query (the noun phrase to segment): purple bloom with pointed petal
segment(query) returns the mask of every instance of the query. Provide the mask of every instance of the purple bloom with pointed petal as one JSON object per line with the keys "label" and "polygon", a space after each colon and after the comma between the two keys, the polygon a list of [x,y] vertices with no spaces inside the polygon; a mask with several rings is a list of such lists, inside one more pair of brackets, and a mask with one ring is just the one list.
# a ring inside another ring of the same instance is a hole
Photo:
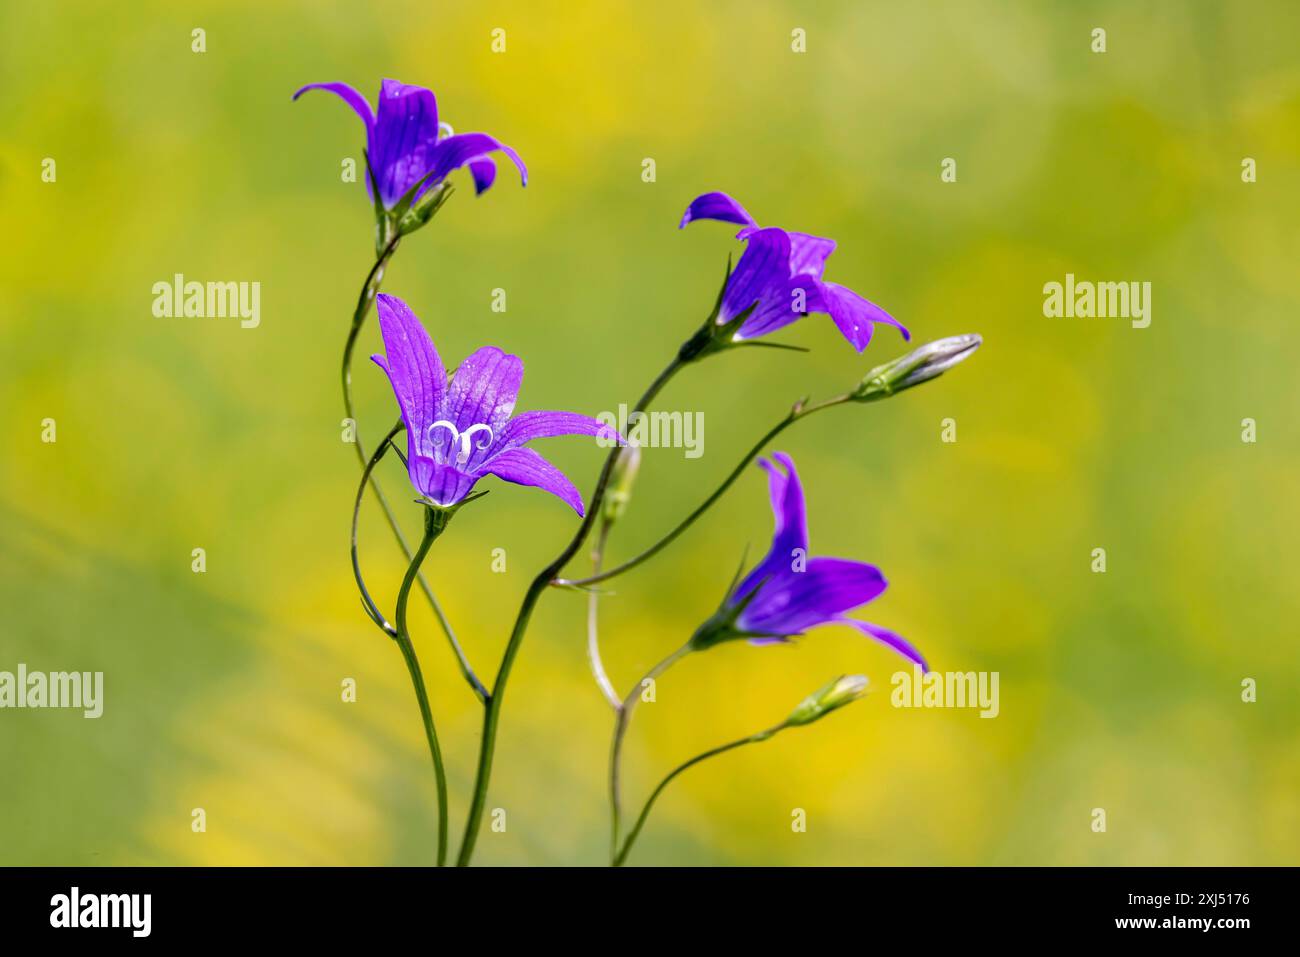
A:
{"label": "purple bloom with pointed petal", "polygon": [[719,613],[697,633],[696,644],[702,648],[727,638],[747,637],[753,645],[781,642],[823,624],[847,624],[880,641],[928,671],[926,661],[911,643],[888,629],[848,617],[846,613],[873,600],[886,590],[887,583],[877,566],[846,559],[808,556],[808,535],[803,491],[792,459],[779,451],[772,456],[778,464],[762,459],[758,464],[768,472],[771,501],[775,520],[775,531],[770,552],[731,592]]}
{"label": "purple bloom with pointed petal", "polygon": [[848,288],[822,279],[826,261],[837,245],[834,240],[773,227],[762,228],[735,199],[719,191],[698,196],[687,209],[678,228],[696,220],[710,219],[742,225],[736,237],[746,242],[746,249],[727,282],[717,320],[723,326],[753,307],[733,337],[735,341],[754,339],[780,329],[808,313],[826,313],[853,347],[861,354],[870,341],[875,324],[887,324],[898,328],[905,341],[911,339],[908,330],[886,312]]}
{"label": "purple bloom with pointed petal", "polygon": [[581,493],[563,473],[526,444],[537,438],[565,435],[590,435],[617,440],[622,438],[613,429],[593,418],[570,412],[532,411],[512,416],[524,372],[521,359],[490,345],[475,351],[457,368],[450,384],[433,342],[416,316],[401,299],[381,293],[376,300],[385,354],[371,357],[388,374],[407,430],[407,461],[410,478],[417,490],[438,506],[448,507],[462,501],[480,479],[490,474],[512,483],[535,486],[556,495],[581,515],[585,514]]}
{"label": "purple bloom with pointed petal", "polygon": [[[428,176],[415,199],[442,181],[455,169],[468,165],[478,194],[489,188],[496,177],[495,161],[487,154],[501,151],[519,168],[523,184],[527,184],[527,169],[516,152],[493,137],[478,132],[453,135],[445,124],[440,124],[436,99],[431,90],[390,79],[383,79],[376,111],[361,94],[345,83],[315,83],[304,86],[293,95],[294,101],[307,90],[319,89],[334,93],[354,111],[365,125],[367,152],[384,207],[391,208],[418,182]],[[367,176],[367,191],[372,188]]]}

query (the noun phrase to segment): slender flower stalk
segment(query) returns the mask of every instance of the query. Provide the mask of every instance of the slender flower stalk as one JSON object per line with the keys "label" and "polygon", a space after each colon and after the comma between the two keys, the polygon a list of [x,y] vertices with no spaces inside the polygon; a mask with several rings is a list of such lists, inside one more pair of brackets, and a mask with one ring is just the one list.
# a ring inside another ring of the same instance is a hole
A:
{"label": "slender flower stalk", "polygon": [[[610,487],[603,505],[601,523],[592,552],[593,575],[600,572],[609,535],[613,525],[622,517],[630,502],[632,489],[640,466],[640,447],[630,443],[622,449],[611,475]],[[616,711],[621,707],[621,702],[605,671],[600,655],[598,617],[599,593],[591,589],[588,594],[587,620],[589,665],[597,685],[606,699]]]}
{"label": "slender flower stalk", "polygon": [[426,507],[424,536],[409,566],[398,594],[396,610],[396,641],[403,655],[417,699],[435,772],[438,808],[438,830],[437,865],[441,867],[446,864],[448,829],[448,804],[446,775],[427,692],[418,659],[409,635],[407,612],[410,592],[417,574],[434,541],[446,526],[450,516],[450,511]]}
{"label": "slender flower stalk", "polygon": [[426,506],[424,537],[411,559],[398,594],[395,618],[396,624],[390,623],[379,610],[365,585],[359,564],[357,538],[360,505],[374,468],[392,446],[392,439],[406,428],[404,422],[400,420],[387,434],[365,466],[355,499],[351,527],[351,559],[360,595],[367,614],[377,626],[397,643],[407,666],[419,706],[434,769],[438,804],[438,839],[437,866],[445,865],[447,852],[448,812],[446,776],[427,691],[407,623],[410,592],[419,570],[433,543],[445,528],[456,508],[442,509]]}
{"label": "slender flower stalk", "polygon": [[[587,619],[587,646],[589,666],[598,687],[609,704],[617,711],[621,706],[621,702],[604,668],[599,647],[599,632],[598,613],[599,593],[593,589],[588,594]],[[611,526],[609,520],[603,520],[592,553],[593,574],[599,574]]]}
{"label": "slender flower stalk", "polygon": [[849,675],[834,679],[803,700],[784,721],[770,728],[708,750],[680,764],[664,777],[651,793],[621,848],[616,847],[612,859],[612,866],[621,866],[626,860],[658,797],[675,778],[690,768],[708,759],[747,745],[768,740],[785,729],[811,724],[861,698],[866,693],[867,679],[860,675]]}
{"label": "slender flower stalk", "polygon": [[[535,606],[554,578],[578,552],[599,516],[612,469],[621,450],[615,446],[607,456],[581,524],[569,544],[533,579],[522,601],[486,705],[477,771],[463,838],[457,861],[457,866],[467,866],[472,858],[485,804],[491,775],[504,692]],[[711,317],[705,327],[684,344],[673,359],[647,388],[633,409],[633,413],[643,412],[682,368],[703,356],[712,342]]]}
{"label": "slender flower stalk", "polygon": [[855,389],[811,405],[801,401],[762,435],[713,492],[664,537],[634,557],[608,570],[578,579],[557,578],[552,583],[556,587],[585,588],[609,580],[630,571],[665,549],[707,512],[730,488],[772,440],[797,422],[825,410],[848,404],[878,401],[936,377],[972,354],[982,342],[980,336],[972,334],[952,337],[930,343],[898,359],[871,370]]}
{"label": "slender flower stalk", "polygon": [[746,745],[767,740],[788,726],[784,723],[770,729],[736,740],[701,753],[676,767],[658,784],[647,800],[621,848],[616,848],[612,861],[612,866],[618,867],[624,864],[637,838],[641,832],[656,801],[660,795],[673,780],[688,769],[706,760]]}
{"label": "slender flower stalk", "polygon": [[360,510],[366,488],[370,485],[373,470],[389,449],[393,438],[406,428],[400,419],[384,438],[363,469],[362,477],[355,497],[351,522],[350,549],[351,561],[355,578],[364,609],[373,622],[390,637],[396,637],[398,631],[381,613],[366,587],[361,571],[358,552],[358,534]]}
{"label": "slender flower stalk", "polygon": [[810,406],[796,406],[758,439],[718,487],[696,508],[664,537],[638,555],[610,569],[582,578],[574,579],[556,578],[551,582],[552,586],[570,588],[586,588],[622,575],[653,557],[671,544],[709,510],[729,489],[770,442],[793,424],[810,415],[845,403],[850,400],[844,395]]}
{"label": "slender flower stalk", "polygon": [[674,664],[694,649],[689,642],[669,655],[648,671],[619,705],[611,745],[609,781],[609,793],[611,805],[611,863],[618,860],[621,807],[621,761],[623,744],[633,711],[644,690],[646,682],[654,682]]}

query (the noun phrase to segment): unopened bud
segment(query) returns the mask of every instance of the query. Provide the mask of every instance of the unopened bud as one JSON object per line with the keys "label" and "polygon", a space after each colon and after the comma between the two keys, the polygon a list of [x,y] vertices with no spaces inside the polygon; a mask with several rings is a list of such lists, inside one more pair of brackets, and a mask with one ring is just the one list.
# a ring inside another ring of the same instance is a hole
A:
{"label": "unopened bud", "polygon": [[853,393],[853,398],[858,401],[868,401],[883,398],[934,378],[968,358],[983,342],[979,334],[966,334],[938,340],[928,343],[899,358],[872,369]]}
{"label": "unopened bud", "polygon": [[792,712],[786,722],[787,727],[809,724],[840,708],[849,704],[865,695],[869,681],[864,675],[849,675],[837,678],[804,699]]}
{"label": "unopened bud", "polygon": [[621,517],[628,504],[639,468],[641,455],[639,446],[629,444],[622,447],[613,465],[603,509],[603,518],[606,523],[612,523]]}

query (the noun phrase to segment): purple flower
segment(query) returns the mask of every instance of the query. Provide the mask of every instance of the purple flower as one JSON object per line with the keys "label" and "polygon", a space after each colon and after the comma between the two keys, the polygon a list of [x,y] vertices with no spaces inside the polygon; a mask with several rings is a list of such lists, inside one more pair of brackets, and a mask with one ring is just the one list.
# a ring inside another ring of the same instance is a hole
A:
{"label": "purple flower", "polygon": [[834,240],[772,227],[762,228],[738,202],[720,191],[699,195],[687,209],[678,228],[698,219],[713,219],[742,225],[736,238],[746,240],[746,249],[727,283],[716,322],[724,326],[754,307],[733,337],[735,342],[760,337],[788,325],[807,313],[826,313],[853,347],[861,354],[870,341],[875,323],[884,323],[898,328],[905,340],[910,340],[910,332],[882,309],[846,287],[822,279],[826,261],[837,245]]}
{"label": "purple flower", "polygon": [[846,613],[877,598],[888,585],[877,566],[840,558],[808,557],[808,537],[803,493],[793,461],[781,452],[772,456],[785,470],[764,459],[757,463],[767,471],[776,528],[770,552],[730,593],[718,613],[698,631],[692,641],[694,648],[705,648],[724,640],[747,637],[753,645],[781,642],[822,624],[847,624],[878,640],[928,671],[926,661],[912,644],[888,629],[847,617]]}
{"label": "purple flower", "polygon": [[419,320],[401,299],[381,293],[376,302],[386,355],[371,357],[388,374],[407,430],[407,461],[410,478],[417,490],[438,506],[449,507],[463,500],[480,478],[490,474],[512,483],[539,487],[559,497],[580,515],[585,514],[581,495],[569,479],[538,453],[524,446],[534,439],[563,435],[596,435],[618,439],[618,434],[608,426],[588,416],[568,412],[530,411],[511,418],[523,375],[522,360],[491,345],[475,351],[457,368],[450,384],[436,349]]}
{"label": "purple flower", "polygon": [[478,195],[492,186],[496,173],[495,161],[487,154],[497,151],[505,153],[519,169],[523,183],[527,183],[527,168],[514,150],[485,133],[451,134],[450,127],[440,124],[436,99],[432,91],[390,79],[383,79],[376,112],[359,92],[342,82],[308,84],[293,94],[294,101],[307,90],[320,89],[335,93],[360,117],[366,128],[368,157],[385,208],[391,208],[418,182],[427,177],[415,199],[444,179],[452,170],[469,165]]}

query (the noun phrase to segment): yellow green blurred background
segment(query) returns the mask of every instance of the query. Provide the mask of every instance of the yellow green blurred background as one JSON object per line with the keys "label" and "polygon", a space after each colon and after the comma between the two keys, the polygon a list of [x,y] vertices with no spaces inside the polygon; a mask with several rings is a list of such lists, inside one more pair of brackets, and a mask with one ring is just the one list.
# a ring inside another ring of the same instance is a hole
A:
{"label": "yellow green blurred background", "polygon": [[[433,778],[402,657],[363,617],[348,565],[348,519],[359,470],[341,435],[337,363],[355,295],[374,254],[365,188],[341,181],[341,161],[361,158],[361,124],[325,93],[289,102],[300,84],[343,79],[373,98],[384,75],[431,87],[456,131],[486,130],[520,150],[532,173],[525,190],[508,167],[481,199],[465,181],[432,226],[403,242],[384,285],[421,315],[449,365],[487,342],[522,355],[528,369],[518,409],[612,410],[631,402],[711,307],[734,229],[676,225],[689,199],[709,189],[730,191],[762,222],[837,238],[827,277],[863,292],[925,339],[975,330],[986,346],[955,373],[891,401],[817,416],[780,439],[804,475],[814,553],[878,562],[892,586],[863,616],[908,635],[939,670],[1000,672],[1001,714],[891,708],[889,679],[903,661],[844,627],[823,628],[792,647],[724,646],[679,664],[636,718],[628,746],[629,804],[692,753],[771,724],[831,676],[863,671],[876,692],[828,720],[695,768],[665,793],[631,860],[644,864],[1297,864],[1300,846],[1297,621],[1300,190],[1300,9],[1294,3],[546,3],[7,3],[0,14],[0,404],[0,669],[104,671],[105,713],[0,710],[0,864],[422,864],[434,859]],[[609,841],[604,776],[612,720],[585,667],[583,597],[548,593],[512,675],[488,807],[506,809],[505,832],[483,828],[478,863],[601,864]],[[860,357],[818,316],[779,336],[811,353],[740,350],[681,375],[660,407],[704,413],[704,456],[647,449],[633,504],[610,544],[618,561],[669,529],[799,395],[839,392],[903,345],[885,328]],[[764,477],[754,468],[701,524],[602,601],[606,663],[623,690],[713,611],[746,545],[765,549],[771,524]],[[426,566],[478,670],[491,678],[526,583],[569,537],[577,520],[552,496],[488,479],[491,495],[460,514]],[[453,833],[459,835],[479,742],[480,716],[425,605],[412,619],[450,769]],[[1042,287],[1065,277],[1153,283],[1153,323],[1043,317]],[[261,324],[152,316],[152,284],[187,279],[261,282]],[[370,504],[362,541],[369,582],[389,610],[404,566]],[[386,380],[364,357],[356,371],[362,434],[373,440],[396,414]],[[589,494],[603,450],[571,437],[537,444]],[[413,534],[420,519],[396,462],[383,480]],[[942,158],[957,159],[958,182],[940,182]],[[1242,183],[1242,158],[1257,160],[1258,182]],[[1093,28],[1107,30],[1107,53],[1091,52]],[[1242,442],[1242,419],[1257,420],[1258,442]],[[207,572],[191,572],[193,548],[206,549]],[[57,442],[41,442],[43,419],[57,420]],[[792,809],[807,811],[807,833],[792,832]],[[361,353],[380,344],[371,319]]]}

